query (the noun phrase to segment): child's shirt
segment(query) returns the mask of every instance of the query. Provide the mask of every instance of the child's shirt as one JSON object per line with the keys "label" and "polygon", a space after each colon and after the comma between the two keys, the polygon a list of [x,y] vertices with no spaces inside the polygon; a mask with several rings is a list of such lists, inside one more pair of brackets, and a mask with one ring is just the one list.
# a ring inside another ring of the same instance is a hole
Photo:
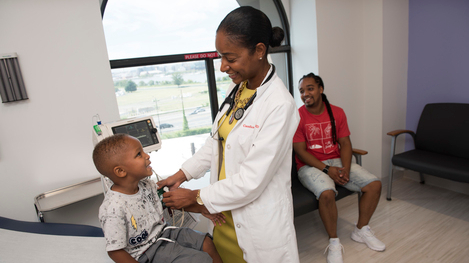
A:
{"label": "child's shirt", "polygon": [[[332,135],[332,127],[329,115],[326,108],[320,115],[311,114],[304,105],[299,108],[299,112],[301,119],[298,127],[293,139],[293,143],[301,142],[305,142],[307,147],[307,151],[321,161],[331,159],[340,158],[340,150],[338,144],[333,144]],[[337,134],[337,139],[351,135],[349,129],[346,116],[342,108],[332,105],[331,106],[335,121]],[[305,165],[296,155],[295,157],[298,169]]]}
{"label": "child's shirt", "polygon": [[157,194],[157,188],[156,183],[149,179],[138,182],[139,192],[133,195],[129,195],[110,190],[107,191],[105,198],[99,210],[99,217],[106,241],[106,251],[111,251],[123,249],[129,253],[134,259],[138,259],[155,241],[158,235],[165,225],[163,217],[163,208]]}

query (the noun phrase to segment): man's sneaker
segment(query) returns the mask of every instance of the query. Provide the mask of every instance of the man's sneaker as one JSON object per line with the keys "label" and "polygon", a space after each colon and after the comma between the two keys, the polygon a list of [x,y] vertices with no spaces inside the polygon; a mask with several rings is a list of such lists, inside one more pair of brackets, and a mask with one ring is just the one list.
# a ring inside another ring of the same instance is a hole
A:
{"label": "man's sneaker", "polygon": [[385,249],[385,244],[379,240],[375,237],[374,233],[368,225],[366,225],[359,229],[355,226],[355,228],[351,235],[352,240],[353,240],[360,243],[366,243],[367,246],[371,249],[377,251],[384,251]]}
{"label": "man's sneaker", "polygon": [[342,252],[344,249],[341,243],[340,242],[339,238],[330,238],[329,240],[329,244],[326,248],[325,253],[324,251],[325,254],[328,249],[329,251],[327,257],[327,263],[343,263]]}

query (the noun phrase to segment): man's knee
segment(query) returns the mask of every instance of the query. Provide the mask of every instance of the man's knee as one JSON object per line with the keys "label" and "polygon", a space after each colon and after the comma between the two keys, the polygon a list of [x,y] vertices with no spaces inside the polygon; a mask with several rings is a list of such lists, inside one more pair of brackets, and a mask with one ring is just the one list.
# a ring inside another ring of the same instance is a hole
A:
{"label": "man's knee", "polygon": [[319,198],[319,202],[327,203],[331,203],[335,202],[335,198],[336,194],[334,191],[329,189],[330,190],[326,190],[321,193]]}
{"label": "man's knee", "polygon": [[361,189],[362,192],[365,193],[369,192],[370,193],[380,193],[381,191],[382,186],[381,181],[377,180],[379,181],[374,181],[370,183]]}

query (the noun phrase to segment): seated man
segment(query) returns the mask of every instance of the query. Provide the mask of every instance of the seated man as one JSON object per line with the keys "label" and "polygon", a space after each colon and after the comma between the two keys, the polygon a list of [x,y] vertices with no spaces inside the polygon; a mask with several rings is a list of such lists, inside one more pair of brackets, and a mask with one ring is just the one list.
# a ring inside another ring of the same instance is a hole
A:
{"label": "seated man", "polygon": [[301,120],[293,140],[293,147],[295,152],[299,179],[303,185],[315,194],[319,201],[319,213],[329,237],[327,262],[343,262],[342,255],[343,248],[337,235],[337,226],[338,214],[335,199],[336,193],[335,184],[339,184],[352,191],[361,192],[362,196],[359,203],[359,218],[351,237],[354,241],[366,244],[369,248],[378,251],[385,251],[385,245],[375,237],[368,224],[378,204],[381,191],[381,183],[377,177],[371,174],[360,166],[351,162],[352,154],[351,142],[349,137],[350,133],[344,111],[340,108],[329,104],[325,95],[323,82],[320,77],[311,73],[300,78],[299,87],[300,94],[304,105],[298,109]]}

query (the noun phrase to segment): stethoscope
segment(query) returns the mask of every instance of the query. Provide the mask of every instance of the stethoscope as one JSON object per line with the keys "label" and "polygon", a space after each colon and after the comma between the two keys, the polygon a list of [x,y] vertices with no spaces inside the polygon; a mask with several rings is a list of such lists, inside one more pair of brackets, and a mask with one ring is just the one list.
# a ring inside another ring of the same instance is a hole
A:
{"label": "stethoscope", "polygon": [[[225,105],[229,103],[229,107],[223,119],[218,126],[216,130],[211,136],[213,138],[218,132],[221,126],[232,110],[234,106],[236,94],[240,88],[240,84],[237,84],[226,98],[219,108],[219,112],[221,112]],[[254,100],[257,95],[257,89],[256,91],[249,100],[243,108],[238,108],[234,114],[234,118],[238,121],[244,116],[244,114],[247,110],[252,104]],[[272,69],[270,73],[267,78],[266,77],[260,86],[264,85],[267,82],[272,78],[275,72],[275,67],[272,63]],[[224,140],[224,138],[220,137],[219,140]]]}

